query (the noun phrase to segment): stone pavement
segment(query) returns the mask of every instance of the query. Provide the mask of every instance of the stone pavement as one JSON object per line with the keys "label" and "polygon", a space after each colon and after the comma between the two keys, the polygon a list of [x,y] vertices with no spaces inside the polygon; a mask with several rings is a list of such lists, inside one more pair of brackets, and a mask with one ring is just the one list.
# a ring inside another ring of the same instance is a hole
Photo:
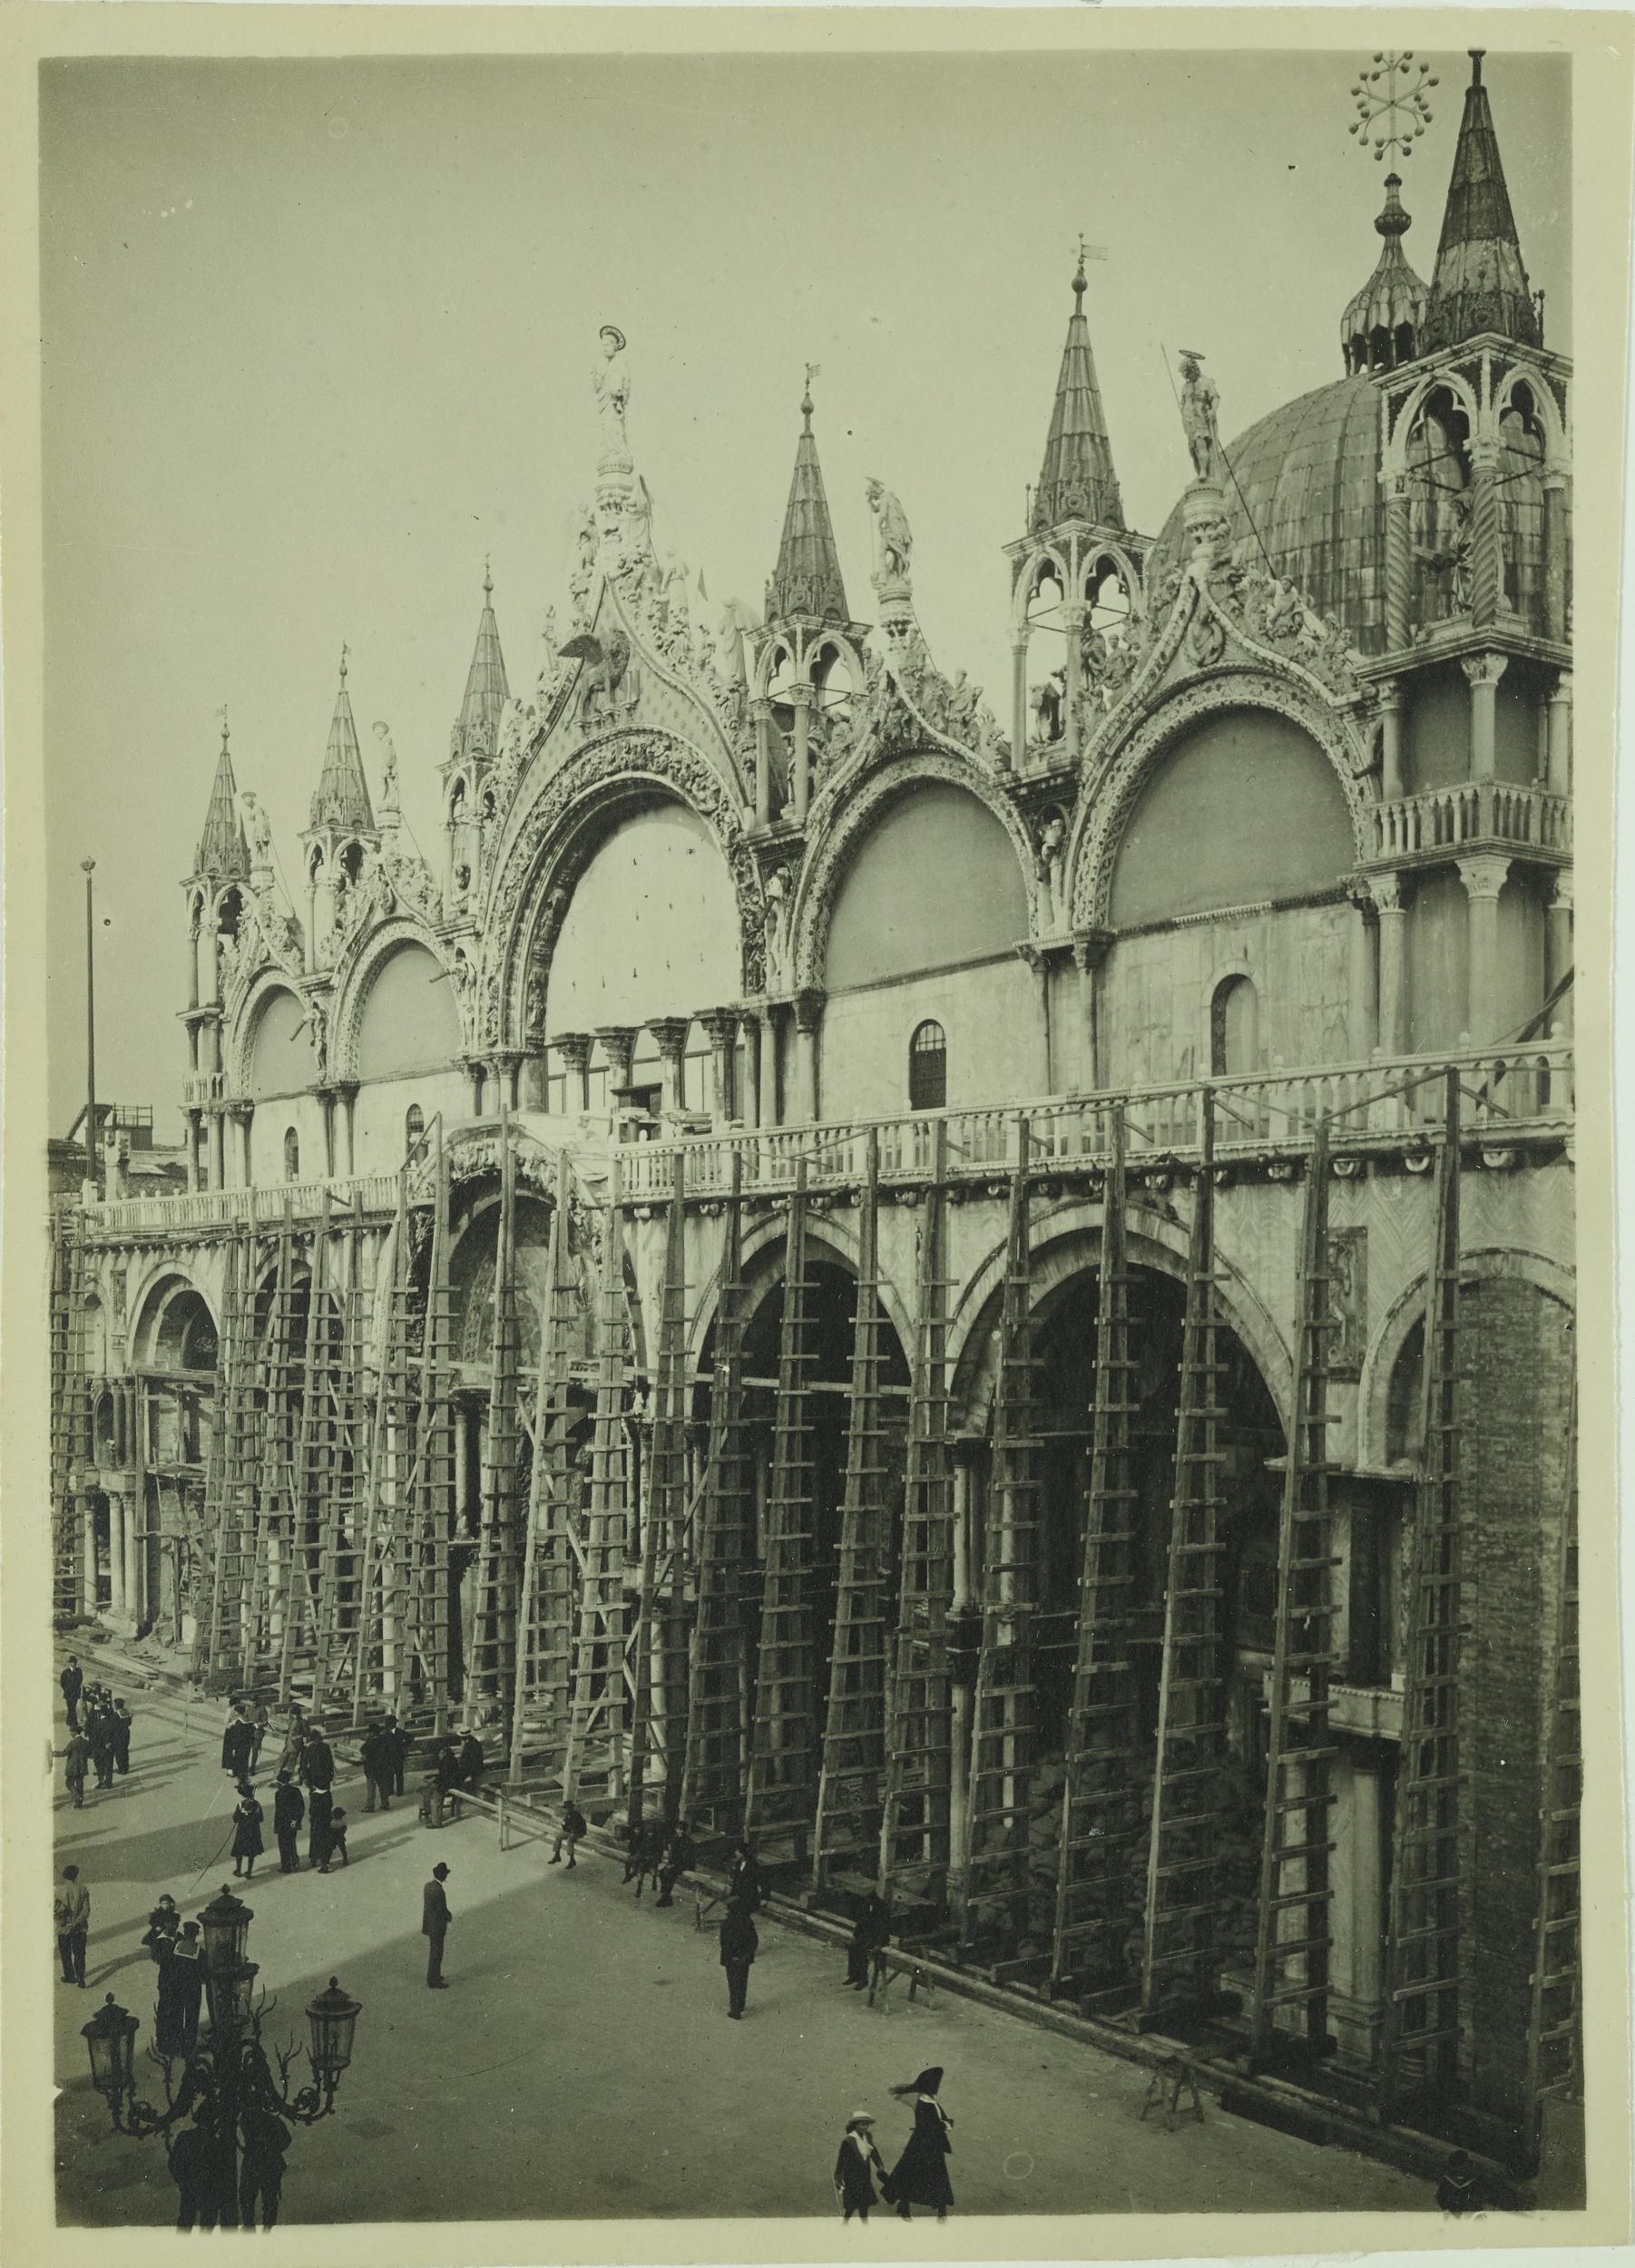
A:
{"label": "stone pavement", "polygon": [[[419,1827],[413,1797],[367,1817],[361,1776],[344,1765],[337,1794],[349,1813],[352,1865],[326,1876],[280,1877],[274,1854],[257,1862],[249,1953],[279,2001],[265,2038],[306,2042],[305,2003],[334,1971],[364,2007],[336,2116],[294,2136],[284,2187],[285,2222],[833,2214],[830,2167],[847,2116],[869,2108],[888,2165],[906,2139],[911,2116],[886,2091],[932,2062],[945,2066],[956,2214],[1421,2210],[1431,2204],[1426,2184],[1337,2148],[1320,2149],[1206,2106],[1205,2125],[1140,2122],[1146,2071],[952,1995],[883,2015],[844,1987],[844,1954],[763,1919],[745,2021],[729,2022],[713,1931],[696,1931],[690,1898],[662,1913],[620,1885],[617,1862],[588,1853],[572,1873],[535,1841],[501,1852],[494,1821],[475,1813],[437,1833]],[[93,1892],[88,1990],[55,1988],[60,2215],[71,2225],[164,2224],[175,2209],[162,2143],[111,2135],[78,2030],[110,1990],[143,2020],[137,2067],[152,2099],[163,2100],[158,2072],[142,2056],[152,2032],[153,1970],[137,1941],[161,1890],[194,1913],[230,1875],[229,1783],[219,1768],[220,1707],[153,1696],[115,1676],[139,1717],[132,1775],[75,1813],[57,1781],[58,1865],[76,1859]],[[451,1864],[446,1993],[426,1990],[420,1887],[438,1858]],[[257,1780],[269,1811],[272,1755]]]}

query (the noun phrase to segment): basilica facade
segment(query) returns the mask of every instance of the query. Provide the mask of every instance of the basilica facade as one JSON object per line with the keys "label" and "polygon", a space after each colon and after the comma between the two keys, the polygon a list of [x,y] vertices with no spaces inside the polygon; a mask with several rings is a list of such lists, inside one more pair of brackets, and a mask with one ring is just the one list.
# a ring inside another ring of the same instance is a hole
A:
{"label": "basilica facade", "polygon": [[214,1687],[308,1701],[344,1726],[381,1707],[482,1730],[521,1797],[750,1835],[778,1883],[837,1913],[877,1884],[906,1941],[1099,2021],[1191,2038],[1373,2118],[1432,2125],[1524,2165],[1577,2085],[1570,365],[1542,342],[1476,58],[1430,284],[1409,267],[1393,176],[1374,271],[1337,316],[1334,379],[1225,444],[1204,358],[1177,374],[1193,477],[1157,532],[1127,525],[1077,273],[1042,464],[1007,563],[1012,682],[990,699],[933,651],[915,609],[911,512],[876,481],[866,599],[835,544],[808,381],[765,608],[711,610],[688,568],[657,554],[618,328],[602,333],[594,488],[532,682],[514,688],[488,588],[441,779],[443,836],[430,861],[408,839],[389,731],[366,766],[344,662],[290,903],[226,739],[179,909],[186,1191],[132,1195],[113,1131],[100,1190],[56,1207],[53,1383],[57,1611],[167,1637]]}

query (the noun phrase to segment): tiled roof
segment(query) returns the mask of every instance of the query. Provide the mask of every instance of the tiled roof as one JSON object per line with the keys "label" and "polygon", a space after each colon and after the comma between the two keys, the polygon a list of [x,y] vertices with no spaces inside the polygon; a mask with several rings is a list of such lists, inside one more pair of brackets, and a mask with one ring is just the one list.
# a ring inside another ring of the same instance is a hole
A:
{"label": "tiled roof", "polygon": [[1471,51],[1473,64],[1425,322],[1423,351],[1434,351],[1489,331],[1533,346],[1542,344],[1540,321],[1524,269],[1487,93],[1481,81],[1481,51]]}

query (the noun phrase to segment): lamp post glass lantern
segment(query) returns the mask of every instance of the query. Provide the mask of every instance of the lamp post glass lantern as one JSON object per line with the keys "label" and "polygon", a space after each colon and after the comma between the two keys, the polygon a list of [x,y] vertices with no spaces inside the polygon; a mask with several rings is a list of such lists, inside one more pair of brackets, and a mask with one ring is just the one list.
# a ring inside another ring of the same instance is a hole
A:
{"label": "lamp post glass lantern", "polygon": [[[189,2114],[210,2139],[206,2152],[174,2149],[170,2159],[181,2195],[177,2226],[254,2226],[258,2197],[265,2227],[276,2214],[284,2143],[275,2153],[277,2171],[267,2187],[269,2122],[278,2116],[308,2126],[332,2114],[341,2075],[349,2065],[361,2004],[344,1992],[335,1976],[307,2007],[312,2082],[287,2097],[283,2091],[297,2045],[275,2050],[277,2074],[260,2039],[262,2016],[255,1996],[259,1965],[245,1957],[251,1913],[225,1886],[201,1915],[210,2028],[186,2055],[180,2084],[172,2084],[172,2057],[151,2046],[149,2052],[162,2072],[166,2107],[159,2111],[135,2093],[135,2040],[141,2020],[117,2005],[112,1994],[82,2032],[87,2046],[93,2085],[107,2105],[113,2129],[134,2136],[168,2136]],[[201,2187],[200,2165],[215,2169]]]}

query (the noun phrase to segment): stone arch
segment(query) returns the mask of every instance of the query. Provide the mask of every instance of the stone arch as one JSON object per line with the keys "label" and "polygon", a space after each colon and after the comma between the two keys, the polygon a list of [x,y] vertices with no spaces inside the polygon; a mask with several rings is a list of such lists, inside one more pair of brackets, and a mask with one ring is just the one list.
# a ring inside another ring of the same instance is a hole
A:
{"label": "stone arch", "polygon": [[1429,372],[1395,412],[1385,453],[1383,471],[1387,479],[1405,477],[1410,470],[1407,456],[1408,441],[1420,415],[1433,393],[1444,390],[1454,396],[1466,415],[1469,433],[1473,441],[1486,428],[1479,400],[1466,379],[1454,368],[1443,367]]}
{"label": "stone arch", "polygon": [[1048,542],[1038,544],[1028,555],[1016,577],[1012,611],[1013,635],[1020,639],[1028,630],[1028,611],[1044,570],[1052,569],[1065,601],[1072,602],[1076,584],[1065,552],[1056,545]]}
{"label": "stone arch", "polygon": [[[1005,1254],[1003,1234],[978,1268],[968,1276],[950,1319],[948,1354],[952,1409],[967,1419],[985,1422],[993,1390],[993,1347],[983,1344],[983,1321],[1002,1283]],[[1033,1222],[1033,1305],[1039,1306],[1069,1280],[1099,1266],[1104,1211],[1101,1202],[1071,1198],[1035,1215]],[[1221,1247],[1218,1231],[1217,1264],[1229,1281],[1219,1294],[1222,1318],[1254,1362],[1286,1429],[1293,1405],[1293,1360],[1287,1342],[1264,1302]],[[1189,1225],[1165,1198],[1160,1206],[1131,1201],[1126,1207],[1126,1240],[1131,1263],[1184,1282],[1189,1253]]]}
{"label": "stone arch", "polygon": [[1036,919],[1033,846],[1019,814],[974,759],[922,748],[886,764],[873,773],[837,810],[804,864],[797,884],[789,918],[794,980],[797,988],[821,986],[827,953],[829,926],[839,885],[853,855],[887,807],[917,783],[949,785],[964,789],[978,800],[1004,828],[1017,857],[1032,933]]}
{"label": "stone arch", "polygon": [[1565,419],[1554,391],[1539,373],[1522,364],[1516,364],[1503,376],[1494,393],[1492,414],[1495,433],[1518,388],[1525,386],[1532,404],[1533,413],[1546,437],[1544,471],[1567,472],[1571,461]]}
{"label": "stone arch", "polygon": [[[282,994],[292,1000],[304,1017],[308,1014],[308,1006],[299,988],[286,974],[276,969],[265,969],[255,978],[239,1003],[233,1019],[227,1056],[229,1091],[242,1096],[250,1093],[258,1031],[273,998]],[[313,1041],[313,1060],[309,1075],[315,1080],[318,1075],[315,1025],[308,1021],[308,1032]]]}
{"label": "stone arch", "polygon": [[[787,1218],[781,1207],[778,1207],[745,1222],[741,1256],[746,1291],[759,1286],[752,1305],[780,1278]],[[855,1277],[858,1273],[858,1239],[848,1213],[837,1209],[827,1213],[808,1215],[808,1239],[809,1250]],[[690,1328],[690,1363],[695,1367],[700,1361],[719,1310],[721,1272],[718,1262],[701,1286]],[[881,1307],[906,1357],[913,1349],[914,1310],[881,1259],[877,1268]]]}
{"label": "stone arch", "polygon": [[764,902],[755,861],[745,839],[737,797],[716,767],[689,745],[665,733],[634,728],[612,733],[582,748],[543,783],[532,806],[511,828],[509,843],[489,891],[484,919],[489,941],[478,1023],[484,1045],[523,1044],[531,1034],[537,1042],[550,962],[573,884],[620,815],[653,800],[672,800],[691,810],[708,827],[727,866],[737,905],[744,992],[759,992],[764,985]]}
{"label": "stone arch", "polygon": [[[1415,1325],[1424,1321],[1428,1281],[1423,1271],[1399,1294],[1387,1311],[1365,1354],[1357,1391],[1358,1429],[1356,1460],[1359,1466],[1383,1469],[1386,1460],[1391,1383],[1400,1356]],[[1532,1247],[1482,1246],[1461,1255],[1461,1279],[1517,1276],[1576,1313],[1576,1277],[1571,1268]]]}
{"label": "stone arch", "polygon": [[130,1311],[133,1319],[130,1343],[133,1368],[162,1369],[177,1367],[188,1332],[194,1327],[198,1316],[183,1311],[199,1309],[219,1333],[220,1318],[217,1305],[201,1284],[173,1261],[161,1259],[148,1281],[132,1291]]}
{"label": "stone arch", "polygon": [[338,972],[330,1012],[331,1031],[330,1057],[331,1076],[342,1081],[357,1079],[358,1037],[368,993],[384,963],[405,944],[415,944],[429,953],[447,971],[465,1041],[470,1039],[465,992],[470,988],[456,982],[458,964],[430,929],[411,914],[400,911],[358,938]]}
{"label": "stone arch", "polygon": [[1343,795],[1351,826],[1355,860],[1360,865],[1371,855],[1372,795],[1364,777],[1369,753],[1366,742],[1336,710],[1326,709],[1301,687],[1267,669],[1228,668],[1183,682],[1135,723],[1110,755],[1097,794],[1082,802],[1070,849],[1071,897],[1075,928],[1107,928],[1113,872],[1128,824],[1148,779],[1191,725],[1221,713],[1259,709],[1279,716],[1306,734],[1327,759]]}

